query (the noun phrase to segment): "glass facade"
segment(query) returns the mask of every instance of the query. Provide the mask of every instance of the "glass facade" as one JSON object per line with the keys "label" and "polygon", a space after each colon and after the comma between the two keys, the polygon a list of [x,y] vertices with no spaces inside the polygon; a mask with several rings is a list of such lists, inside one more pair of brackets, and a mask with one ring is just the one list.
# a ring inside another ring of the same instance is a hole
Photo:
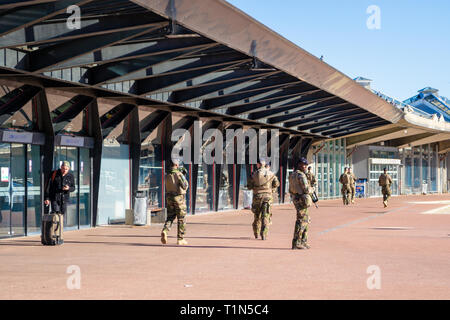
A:
{"label": "glass facade", "polygon": [[69,202],[67,205],[67,213],[65,216],[64,227],[68,229],[75,229],[83,227],[88,227],[92,224],[91,203],[91,176],[92,178],[91,165],[90,150],[86,148],[63,146],[56,146],[54,156],[54,170],[59,169],[63,161],[69,161],[70,165],[70,173],[73,173],[75,184],[75,191],[70,194]]}
{"label": "glass facade", "polygon": [[313,152],[314,152],[312,169],[316,177],[317,181],[316,191],[319,198],[322,199],[331,199],[340,197],[340,191],[339,178],[343,171],[343,169],[346,165],[346,151],[345,140],[341,139],[336,139],[338,140],[329,141],[317,146],[313,147]]}
{"label": "glass facade", "polygon": [[386,168],[388,173],[391,177],[393,182],[391,186],[391,192],[394,196],[399,194],[399,165],[385,164],[377,164],[371,163],[370,166],[369,190],[369,196],[374,197],[378,197],[382,196],[381,189],[379,185],[379,178],[382,173],[384,173],[384,168]]}
{"label": "glass facade", "polygon": [[40,146],[25,144],[20,144],[0,143],[0,168],[1,172],[0,183],[0,237],[23,236],[40,232],[41,216],[41,185]]}
{"label": "glass facade", "polygon": [[407,194],[419,194],[423,192],[430,193],[438,193],[438,177],[439,163],[438,148],[437,144],[427,144],[429,145],[416,146],[402,149],[400,155],[403,160],[404,168],[404,179],[402,189],[402,193]]}
{"label": "glass facade", "polygon": [[98,211],[97,223],[100,225],[108,224],[117,219],[125,219],[125,210],[131,208],[130,181],[130,173],[129,146],[125,144],[111,143],[107,142],[103,144],[102,157],[102,161],[99,188]]}
{"label": "glass facade", "polygon": [[162,187],[164,182],[163,167],[163,156],[161,140],[156,134],[158,130],[156,130],[154,136],[150,137],[141,147],[140,160],[139,179],[138,190],[144,192],[148,200],[148,208],[163,208],[163,189]]}

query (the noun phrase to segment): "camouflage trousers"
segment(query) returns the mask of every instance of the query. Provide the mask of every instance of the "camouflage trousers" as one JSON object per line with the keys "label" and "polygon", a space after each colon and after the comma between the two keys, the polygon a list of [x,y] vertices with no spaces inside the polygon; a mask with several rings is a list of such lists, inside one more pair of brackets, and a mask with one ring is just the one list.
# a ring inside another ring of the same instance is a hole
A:
{"label": "camouflage trousers", "polygon": [[185,201],[185,195],[180,195],[176,196],[172,195],[166,195],[167,218],[162,231],[169,231],[176,217],[177,220],[177,236],[178,240],[182,240],[184,238],[185,230],[185,218],[187,213],[186,211],[187,209]]}
{"label": "camouflage trousers", "polygon": [[351,195],[350,200],[353,202],[355,198],[356,189],[355,185],[351,185],[350,187],[351,193],[350,193]]}
{"label": "camouflage trousers", "polygon": [[351,193],[351,189],[349,185],[343,185],[341,190],[342,196],[343,201],[344,205],[348,205],[350,201]]}
{"label": "camouflage trousers", "polygon": [[383,203],[387,204],[388,201],[391,196],[391,191],[390,186],[383,186],[382,189],[383,199]]}
{"label": "camouflage trousers", "polygon": [[307,244],[308,236],[308,231],[310,220],[308,213],[308,209],[305,205],[303,201],[299,198],[293,197],[293,201],[297,214],[293,238],[292,243],[297,246],[304,244]]}
{"label": "camouflage trousers", "polygon": [[261,194],[254,194],[252,204],[252,211],[254,214],[254,220],[252,225],[255,238],[259,235],[263,236],[267,236],[269,228],[270,217],[271,207],[273,199],[271,194],[265,193]]}

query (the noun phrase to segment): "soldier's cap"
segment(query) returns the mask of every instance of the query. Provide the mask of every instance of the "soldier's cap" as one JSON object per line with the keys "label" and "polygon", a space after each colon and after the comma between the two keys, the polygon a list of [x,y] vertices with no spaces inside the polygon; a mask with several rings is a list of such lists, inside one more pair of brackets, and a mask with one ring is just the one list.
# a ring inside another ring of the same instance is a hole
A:
{"label": "soldier's cap", "polygon": [[172,163],[172,165],[180,165],[182,161],[182,159],[178,157],[172,157],[171,161]]}
{"label": "soldier's cap", "polygon": [[262,164],[260,165],[265,166],[267,162],[266,159],[267,158],[259,158],[258,160],[258,164]]}
{"label": "soldier's cap", "polygon": [[300,157],[299,164],[308,165],[308,162],[306,158],[302,157],[301,159]]}
{"label": "soldier's cap", "polygon": [[62,165],[60,166],[64,166],[70,168],[70,162],[68,161],[63,161]]}

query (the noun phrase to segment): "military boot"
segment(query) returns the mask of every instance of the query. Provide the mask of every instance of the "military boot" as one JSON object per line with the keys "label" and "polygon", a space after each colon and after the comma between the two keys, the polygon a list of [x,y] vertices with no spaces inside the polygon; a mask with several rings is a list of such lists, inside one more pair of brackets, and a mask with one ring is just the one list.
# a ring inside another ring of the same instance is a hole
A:
{"label": "military boot", "polygon": [[306,243],[303,243],[301,244],[303,248],[308,249],[312,248]]}
{"label": "military boot", "polygon": [[292,244],[292,250],[299,250],[306,249],[301,245],[297,244],[296,241],[293,241]]}
{"label": "military boot", "polygon": [[162,244],[166,244],[167,242],[167,230],[163,230],[161,233],[161,242]]}
{"label": "military boot", "polygon": [[188,243],[186,240],[182,239],[178,239],[177,244],[180,245],[187,245]]}

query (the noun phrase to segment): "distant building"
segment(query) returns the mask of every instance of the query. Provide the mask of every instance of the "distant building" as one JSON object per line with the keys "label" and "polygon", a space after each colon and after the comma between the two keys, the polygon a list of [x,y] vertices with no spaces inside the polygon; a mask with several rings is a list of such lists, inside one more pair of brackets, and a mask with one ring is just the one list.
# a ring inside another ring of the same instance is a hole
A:
{"label": "distant building", "polygon": [[371,90],[371,83],[373,80],[362,77],[358,77],[353,80],[355,81],[359,84],[365,88],[369,90]]}
{"label": "distant building", "polygon": [[439,96],[439,90],[430,87],[426,87],[426,88],[419,90],[418,94],[404,101],[405,103],[432,115],[436,114],[439,116],[443,116],[446,121],[450,121],[450,100],[444,97]]}

